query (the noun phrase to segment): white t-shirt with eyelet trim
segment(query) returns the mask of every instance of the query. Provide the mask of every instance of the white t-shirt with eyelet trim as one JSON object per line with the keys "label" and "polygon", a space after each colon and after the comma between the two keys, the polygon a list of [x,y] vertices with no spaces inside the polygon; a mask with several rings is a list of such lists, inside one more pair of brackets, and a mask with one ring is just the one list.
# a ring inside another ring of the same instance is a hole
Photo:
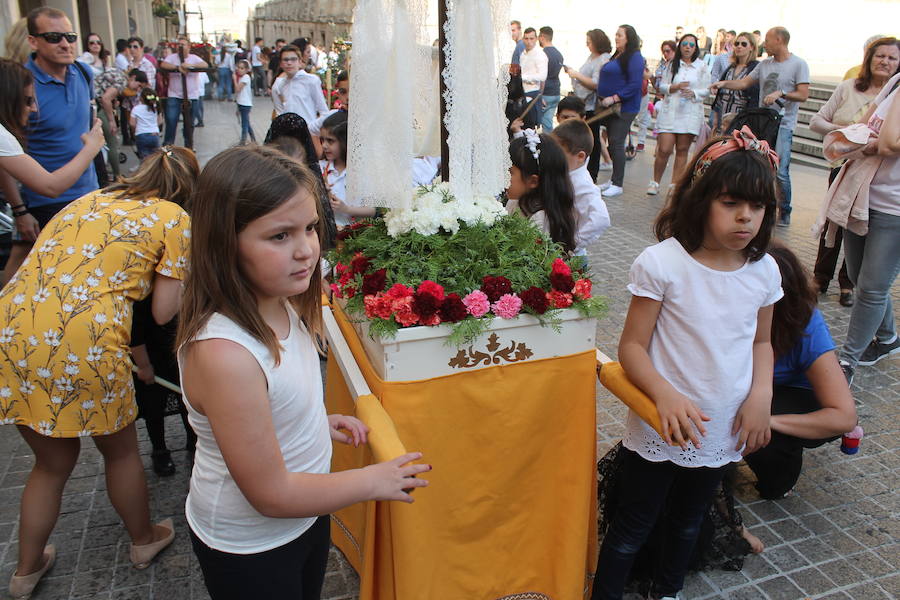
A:
{"label": "white t-shirt with eyelet trim", "polygon": [[748,262],[735,271],[718,271],[703,265],[691,256],[676,239],[670,238],[643,250],[630,269],[628,290],[634,295],[660,301],[662,305],[647,349],[654,367],[674,388],[694,401],[711,420],[705,423],[707,433],[698,449],[691,444],[686,451],[677,446],[668,446],[659,434],[630,409],[623,445],[651,462],[669,461],[684,467],[717,467],[741,460],[741,451],[735,449],[739,436],[730,434],[734,418],[749,393],[752,379],[752,353],[759,309],[774,304],[782,295],[780,272],[773,258],[767,255],[755,262]]}

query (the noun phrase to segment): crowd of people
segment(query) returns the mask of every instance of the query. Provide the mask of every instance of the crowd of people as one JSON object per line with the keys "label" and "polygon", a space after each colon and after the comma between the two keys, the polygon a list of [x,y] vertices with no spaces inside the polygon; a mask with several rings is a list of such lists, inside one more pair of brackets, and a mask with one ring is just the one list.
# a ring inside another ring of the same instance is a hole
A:
{"label": "crowd of people", "polygon": [[[78,36],[65,12],[42,6],[13,28],[0,71],[0,190],[15,222],[0,300],[0,420],[15,427],[36,456],[21,502],[17,566],[9,585],[13,598],[27,598],[54,563],[56,549],[48,543],[83,437],[91,437],[104,459],[108,497],[129,533],[131,564],[145,569],[176,537],[172,519],[153,524],[134,425],[140,414],[148,423],[154,472],[165,477],[175,470],[162,428],[166,396],[156,384],[158,375],[181,382],[180,408],[194,462],[186,508],[190,540],[212,598],[320,597],[329,545],[329,512],[365,500],[409,501],[431,467],[415,452],[358,470],[330,474],[331,443],[365,444],[368,430],[356,417],[325,414],[319,368],[323,250],[335,242],[339,229],[383,211],[358,205],[346,192],[350,75],[336,76],[334,107],[314,69],[330,56],[304,39],[276,41],[271,51],[259,37],[247,51],[239,41],[197,48],[185,36],[150,53],[140,38],[121,40],[113,58],[98,35],[89,33],[77,58]],[[504,195],[507,211],[528,217],[569,255],[583,257],[611,225],[605,200],[623,194],[627,141],[636,117],[645,137],[656,114],[656,154],[647,194],[656,195],[673,151],[672,185],[654,229],[658,242],[636,258],[629,275],[631,298],[618,355],[630,379],[657,404],[662,434],[631,413],[623,443],[603,460],[603,539],[592,597],[621,598],[629,579],[640,578],[640,551],[654,553],[643,591],[656,600],[677,597],[695,554],[701,524],[728,503],[732,465],[746,459],[762,498],[782,499],[799,479],[803,449],[833,440],[858,424],[850,387],[855,370],[900,351],[889,292],[900,267],[900,103],[895,101],[900,65],[900,41],[880,36],[866,42],[864,62],[811,121],[811,129],[851,139],[847,127],[863,126],[870,138],[837,154],[826,201],[828,218],[813,279],[790,250],[771,241],[775,225],[790,225],[790,146],[800,104],[809,96],[807,63],[789,52],[790,33],[778,26],[764,34],[720,30],[712,40],[701,27],[664,42],[655,73],[642,53],[640,36],[631,25],[618,26],[612,40],[599,28],[586,32],[587,59],[578,70],[565,65],[551,27],[525,28],[513,20],[510,96],[510,184]],[[202,97],[208,84],[220,102],[235,100],[241,136],[201,168],[192,150],[193,126],[203,127]],[[852,305],[849,332],[838,353],[815,299],[834,275],[841,233],[847,261],[840,278],[842,304]],[[779,106],[774,144],[746,124],[731,132],[726,125],[749,108]],[[261,146],[249,120],[255,97],[272,96],[272,122]],[[432,182],[439,169],[434,157],[415,157],[412,185]],[[763,550],[730,509],[726,527],[746,545],[738,553]],[[133,143],[142,162],[132,174],[118,173],[118,148]],[[560,72],[570,76],[573,94],[563,96]],[[184,120],[184,146],[174,146],[179,118]],[[611,171],[607,184],[596,185],[601,169]]]}

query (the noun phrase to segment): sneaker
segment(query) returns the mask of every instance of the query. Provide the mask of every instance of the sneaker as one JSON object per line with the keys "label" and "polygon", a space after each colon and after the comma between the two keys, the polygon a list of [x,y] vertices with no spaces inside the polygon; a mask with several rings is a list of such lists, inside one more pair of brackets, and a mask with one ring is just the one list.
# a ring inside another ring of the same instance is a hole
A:
{"label": "sneaker", "polygon": [[900,336],[895,335],[894,341],[887,343],[883,343],[876,340],[872,341],[862,354],[858,362],[859,366],[870,366],[875,364],[882,359],[895,354],[900,353]]}
{"label": "sneaker", "polygon": [[612,171],[613,167],[612,163],[610,162],[604,162],[602,160],[599,166],[599,171]]}
{"label": "sneaker", "polygon": [[855,368],[845,361],[840,361],[840,366],[846,379],[849,387],[851,385],[854,377]]}
{"label": "sneaker", "polygon": [[599,187],[602,192],[606,192],[611,185],[611,181],[607,181],[602,184],[601,183]]}
{"label": "sneaker", "polygon": [[652,180],[648,186],[646,194],[649,195],[657,195],[659,191],[660,184]]}
{"label": "sneaker", "polygon": [[607,198],[619,196],[623,193],[623,188],[620,186],[612,185],[611,183],[603,193],[603,197]]}
{"label": "sneaker", "polygon": [[790,226],[791,220],[789,213],[781,213],[776,222],[776,226],[781,227],[786,227]]}
{"label": "sneaker", "polygon": [[639,152],[643,152],[645,148],[645,144],[643,143],[639,143],[636,147],[636,151]]}

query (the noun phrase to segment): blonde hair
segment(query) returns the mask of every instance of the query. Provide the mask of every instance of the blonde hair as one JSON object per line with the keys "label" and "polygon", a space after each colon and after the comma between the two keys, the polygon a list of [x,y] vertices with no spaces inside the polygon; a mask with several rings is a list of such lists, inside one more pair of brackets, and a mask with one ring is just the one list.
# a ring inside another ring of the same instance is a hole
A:
{"label": "blonde hair", "polygon": [[187,148],[174,146],[165,146],[148,155],[143,161],[134,175],[106,188],[105,192],[121,192],[119,197],[137,200],[148,200],[152,198],[159,198],[171,201],[190,211],[191,198],[200,170],[194,151]]}
{"label": "blonde hair", "polygon": [[[186,278],[175,348],[182,348],[193,340],[214,313],[220,313],[229,318],[265,346],[278,365],[281,347],[275,334],[259,313],[256,295],[241,271],[238,258],[238,236],[248,224],[274,210],[301,190],[306,190],[314,200],[319,218],[316,228],[321,248],[323,232],[321,208],[316,200],[321,194],[319,181],[309,168],[278,151],[266,146],[244,146],[227,149],[211,159],[204,168],[199,178],[192,211],[191,260],[194,265]],[[307,291],[288,299],[318,345],[321,331],[321,263],[317,259]]]}
{"label": "blonde hair", "polygon": [[28,40],[27,19],[23,17],[17,21],[10,29],[7,34],[5,40],[5,57],[21,64],[25,64],[30,56],[31,50]]}

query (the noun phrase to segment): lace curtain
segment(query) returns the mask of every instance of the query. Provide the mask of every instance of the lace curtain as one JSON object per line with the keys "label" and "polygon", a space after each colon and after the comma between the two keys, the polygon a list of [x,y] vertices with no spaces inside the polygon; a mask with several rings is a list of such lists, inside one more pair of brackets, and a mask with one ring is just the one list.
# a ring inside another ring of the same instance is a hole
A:
{"label": "lace curtain", "polygon": [[[353,14],[351,88],[354,101],[348,124],[348,197],[357,199],[362,205],[404,209],[411,202],[412,157],[439,154],[439,93],[436,49],[428,38],[425,25],[429,6],[438,0],[359,0]],[[459,200],[471,198],[474,194],[494,196],[507,188],[509,164],[505,113],[507,73],[504,65],[513,51],[508,32],[510,0],[449,0],[446,30],[448,63],[443,75],[448,85],[446,120],[450,150],[451,189]]]}

